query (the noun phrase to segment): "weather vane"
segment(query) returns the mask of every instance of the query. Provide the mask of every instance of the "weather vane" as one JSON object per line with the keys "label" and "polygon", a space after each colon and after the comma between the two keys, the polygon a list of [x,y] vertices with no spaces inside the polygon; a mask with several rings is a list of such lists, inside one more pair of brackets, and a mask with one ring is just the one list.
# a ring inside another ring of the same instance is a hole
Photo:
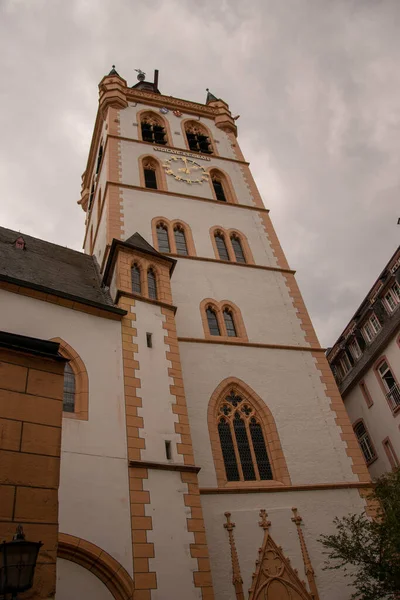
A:
{"label": "weather vane", "polygon": [[138,73],[137,78],[140,81],[144,81],[145,79],[146,73],[144,72],[140,69],[136,69],[134,70]]}

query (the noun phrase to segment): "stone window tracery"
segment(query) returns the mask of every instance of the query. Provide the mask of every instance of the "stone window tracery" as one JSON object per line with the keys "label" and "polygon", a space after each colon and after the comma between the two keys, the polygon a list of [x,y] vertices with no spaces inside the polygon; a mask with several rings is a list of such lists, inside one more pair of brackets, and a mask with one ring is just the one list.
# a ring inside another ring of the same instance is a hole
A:
{"label": "stone window tracery", "polygon": [[240,232],[236,230],[227,230],[219,226],[215,226],[210,229],[210,233],[213,245],[215,257],[220,260],[243,264],[254,264],[254,260],[246,237]]}
{"label": "stone window tracery", "polygon": [[273,473],[267,450],[264,432],[256,411],[249,398],[231,388],[228,394],[223,397],[219,404],[218,411],[218,431],[227,481],[240,481],[273,480]]}
{"label": "stone window tracery", "polygon": [[157,217],[152,220],[153,239],[155,248],[162,253],[169,253],[180,256],[196,256],[194,244],[190,228],[187,224],[180,220],[169,221],[168,219],[161,217]]}
{"label": "stone window tracery", "polygon": [[167,138],[165,125],[163,119],[157,115],[153,113],[146,113],[141,116],[140,121],[141,133],[143,141],[155,144],[162,145],[166,145],[168,141]]}
{"label": "stone window tracery", "polygon": [[185,130],[187,141],[189,148],[192,152],[196,152],[209,154],[213,154],[213,149],[210,137],[208,132],[206,128],[199,123],[189,122],[185,124]]}

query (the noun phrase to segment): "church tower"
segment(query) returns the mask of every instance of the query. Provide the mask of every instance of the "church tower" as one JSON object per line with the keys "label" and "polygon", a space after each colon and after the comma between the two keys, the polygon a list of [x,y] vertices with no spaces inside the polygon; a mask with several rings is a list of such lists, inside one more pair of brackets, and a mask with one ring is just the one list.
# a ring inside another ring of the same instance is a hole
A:
{"label": "church tower", "polygon": [[[121,328],[133,559],[134,599],[141,600],[244,599],[249,588],[251,598],[301,598],[335,600],[351,595],[339,572],[324,573],[318,535],[331,531],[333,517],[365,509],[364,491],[369,485],[369,475],[322,348],[319,344],[295,280],[237,140],[237,126],[227,103],[208,92],[205,105],[160,93],[157,70],[151,83],[140,70],[137,84],[130,87],[114,68],[99,84],[99,106],[87,166],[82,183],[81,205],[86,214],[85,252],[96,257],[103,281],[117,307],[126,311]],[[270,564],[260,569],[269,556]]]}

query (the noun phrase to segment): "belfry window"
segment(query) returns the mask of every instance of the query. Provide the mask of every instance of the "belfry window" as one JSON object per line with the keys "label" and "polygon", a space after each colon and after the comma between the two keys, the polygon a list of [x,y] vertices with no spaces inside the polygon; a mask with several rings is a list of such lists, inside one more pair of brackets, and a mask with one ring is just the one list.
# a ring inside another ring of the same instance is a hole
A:
{"label": "belfry window", "polygon": [[148,289],[148,294],[150,299],[157,300],[157,285],[155,271],[154,273],[153,269],[149,269],[147,273]]}
{"label": "belfry window", "polygon": [[198,124],[190,123],[186,127],[186,135],[189,148],[192,152],[197,152],[201,153],[212,154],[212,148],[210,139],[207,134],[207,130]]}
{"label": "belfry window", "polygon": [[152,189],[156,189],[158,188],[157,183],[156,171],[153,167],[152,165],[146,164],[144,166],[144,171],[145,187],[148,188]]}
{"label": "belfry window", "polygon": [[234,319],[232,313],[229,309],[225,308],[223,311],[223,315],[226,329],[228,337],[237,337],[236,328],[235,329]]}
{"label": "belfry window", "polygon": [[158,248],[159,252],[170,253],[170,247],[169,236],[167,226],[163,223],[159,223],[156,227]]}
{"label": "belfry window", "polygon": [[237,262],[240,263],[246,263],[246,261],[243,250],[242,245],[240,240],[236,235],[232,235],[230,239],[231,239],[232,246],[235,256]]}
{"label": "belfry window", "polygon": [[185,233],[182,227],[178,225],[174,229],[174,234],[176,249],[178,255],[187,256],[188,252],[186,240]]}
{"label": "belfry window", "polygon": [[372,443],[363,421],[359,421],[353,428],[357,438],[364,457],[367,464],[371,463],[376,457],[376,454]]}
{"label": "belfry window", "polygon": [[73,371],[70,365],[67,362],[64,369],[64,379],[63,402],[63,411],[73,413],[75,409],[75,376]]}
{"label": "belfry window", "polygon": [[155,115],[144,115],[141,120],[141,126],[142,140],[146,142],[158,144],[163,145],[167,144],[166,132],[162,120]]}
{"label": "belfry window", "polygon": [[213,174],[212,177],[212,183],[215,193],[217,200],[226,202],[227,200],[225,193],[223,184],[222,179],[217,176],[219,175]]}
{"label": "belfry window", "polygon": [[218,412],[218,432],[227,480],[232,481],[242,481],[269,480],[274,479],[261,424],[254,408],[249,401],[233,389],[221,401]]}
{"label": "belfry window", "polygon": [[221,260],[228,261],[230,260],[224,236],[222,233],[218,232],[215,235],[215,240],[218,252],[219,257]]}
{"label": "belfry window", "polygon": [[208,307],[206,311],[207,320],[209,329],[210,335],[216,336],[220,336],[220,329],[219,327],[217,315],[215,311],[212,307]]}

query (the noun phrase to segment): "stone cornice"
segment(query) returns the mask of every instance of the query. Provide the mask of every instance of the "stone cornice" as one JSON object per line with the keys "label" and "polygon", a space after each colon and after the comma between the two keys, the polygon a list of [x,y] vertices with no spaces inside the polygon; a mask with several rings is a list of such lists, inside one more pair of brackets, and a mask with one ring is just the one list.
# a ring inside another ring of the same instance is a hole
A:
{"label": "stone cornice", "polygon": [[239,341],[224,338],[220,339],[216,335],[215,339],[196,338],[184,337],[178,337],[178,341],[184,343],[192,343],[207,344],[236,346],[252,348],[257,348],[298,351],[315,352],[323,353],[325,350],[319,347],[276,344],[270,344],[253,342]]}
{"label": "stone cornice", "polygon": [[201,115],[211,118],[215,118],[220,112],[218,108],[214,108],[210,106],[194,102],[176,98],[172,96],[166,96],[152,93],[130,88],[127,88],[126,95],[128,102],[132,102],[145,103],[149,105],[164,107],[174,110],[178,109],[190,114]]}

